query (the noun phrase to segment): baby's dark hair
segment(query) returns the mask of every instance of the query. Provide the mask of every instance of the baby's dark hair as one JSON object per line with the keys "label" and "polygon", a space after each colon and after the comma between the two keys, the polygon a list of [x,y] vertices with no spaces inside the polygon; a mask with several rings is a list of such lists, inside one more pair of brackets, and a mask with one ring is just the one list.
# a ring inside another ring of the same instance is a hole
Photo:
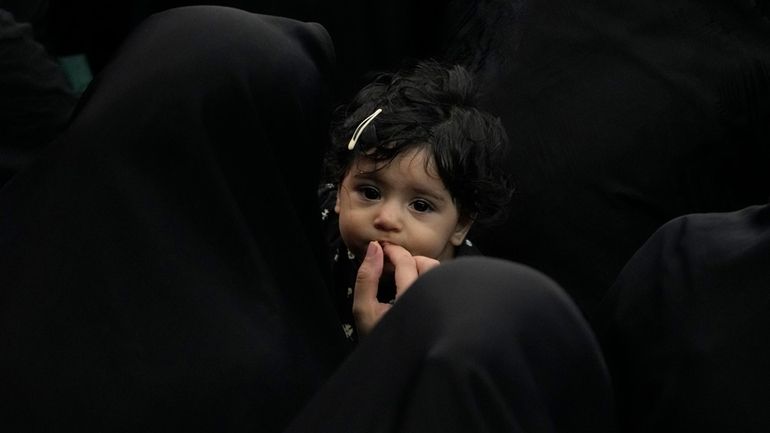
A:
{"label": "baby's dark hair", "polygon": [[[513,192],[502,166],[507,145],[507,137],[499,119],[477,108],[477,89],[470,73],[460,65],[444,66],[435,61],[427,61],[399,72],[380,74],[357,94],[350,103],[337,109],[331,127],[331,147],[325,162],[327,181],[336,184],[342,181],[356,156],[362,156],[376,162],[389,162],[408,150],[423,148],[432,156],[438,174],[454,200],[462,217],[488,222],[501,218]],[[353,150],[348,150],[348,145],[357,127],[378,109],[383,109],[362,131]]]}

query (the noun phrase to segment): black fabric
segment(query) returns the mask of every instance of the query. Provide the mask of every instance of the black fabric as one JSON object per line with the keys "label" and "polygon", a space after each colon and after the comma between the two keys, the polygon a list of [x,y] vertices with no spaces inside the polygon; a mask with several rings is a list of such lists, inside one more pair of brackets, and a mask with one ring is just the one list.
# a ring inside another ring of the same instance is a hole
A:
{"label": "black fabric", "polygon": [[340,75],[336,83],[341,92],[341,99],[347,99],[368,80],[363,75],[370,71],[401,66],[409,60],[440,54],[437,49],[443,36],[443,14],[448,0],[413,1],[407,0],[378,1],[310,0],[214,0],[206,2],[191,0],[128,0],[103,4],[79,0],[57,0],[51,4],[48,43],[55,52],[65,54],[86,52],[93,70],[98,71],[111,59],[120,43],[138,23],[153,13],[175,7],[205,3],[233,7],[253,12],[288,17],[299,20],[319,22],[328,30],[335,42]]}
{"label": "black fabric", "polygon": [[326,87],[332,57],[330,40],[320,26],[226,9],[202,7],[170,11],[150,18],[130,39],[85,94],[73,124],[38,161],[12,179],[0,193],[0,418],[6,431],[279,431],[346,354],[344,339],[327,293],[327,276],[315,194],[327,122]]}
{"label": "black fabric", "polygon": [[49,5],[49,0],[0,0],[0,9],[6,10],[12,14],[18,22],[30,23],[34,27],[45,24],[46,16]]}
{"label": "black fabric", "polygon": [[8,11],[0,9],[0,167],[0,187],[18,171],[35,158],[38,152],[55,138],[65,127],[77,100],[62,69],[35,39],[30,24],[20,21]]}
{"label": "black fabric", "polygon": [[597,343],[578,309],[565,293],[547,277],[524,266],[486,257],[466,257],[453,260],[425,274],[405,293],[369,336],[364,340],[291,426],[288,432],[614,432],[610,383]]}
{"label": "black fabric", "polygon": [[770,338],[770,207],[764,204],[729,213],[695,214],[673,220],[657,231],[624,268],[602,308],[600,334],[615,386],[623,430],[633,432],[688,431],[715,432],[770,432],[770,415],[767,410],[770,399],[770,351],[767,344]]}
{"label": "black fabric", "polygon": [[589,318],[627,260],[659,226],[679,215],[700,212],[724,212],[766,202],[770,191],[769,151],[770,119],[770,26],[768,1],[687,0],[649,1],[504,0],[471,2],[445,57],[467,63],[480,73],[486,108],[501,116],[511,142],[510,169],[518,188],[511,204],[511,218],[504,226],[472,235],[484,253],[529,264],[549,275],[571,294]]}

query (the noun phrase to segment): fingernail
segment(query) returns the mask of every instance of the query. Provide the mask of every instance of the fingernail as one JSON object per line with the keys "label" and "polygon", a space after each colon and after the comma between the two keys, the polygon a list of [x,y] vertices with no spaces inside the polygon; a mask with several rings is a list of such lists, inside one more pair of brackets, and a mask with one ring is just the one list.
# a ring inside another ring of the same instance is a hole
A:
{"label": "fingernail", "polygon": [[369,257],[373,256],[375,254],[376,250],[376,242],[371,240],[368,246],[366,256]]}

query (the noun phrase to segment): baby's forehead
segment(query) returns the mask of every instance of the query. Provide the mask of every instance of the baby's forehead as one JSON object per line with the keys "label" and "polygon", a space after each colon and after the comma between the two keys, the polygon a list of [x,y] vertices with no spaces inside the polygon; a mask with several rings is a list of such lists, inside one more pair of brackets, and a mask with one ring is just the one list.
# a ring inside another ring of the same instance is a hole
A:
{"label": "baby's forehead", "polygon": [[374,173],[386,171],[394,171],[408,173],[412,175],[416,175],[421,174],[438,182],[444,187],[444,183],[439,173],[434,156],[428,150],[426,146],[421,146],[406,150],[400,153],[391,159],[379,160],[366,156],[366,154],[360,154],[355,157],[350,167],[350,171],[356,173]]}

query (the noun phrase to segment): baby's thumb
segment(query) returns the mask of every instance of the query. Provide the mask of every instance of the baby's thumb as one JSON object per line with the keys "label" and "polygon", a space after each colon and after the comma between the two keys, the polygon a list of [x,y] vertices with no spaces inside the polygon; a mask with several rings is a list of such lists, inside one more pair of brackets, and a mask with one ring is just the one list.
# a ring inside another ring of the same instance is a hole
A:
{"label": "baby's thumb", "polygon": [[355,290],[356,298],[364,300],[376,299],[380,279],[383,267],[384,255],[381,247],[378,242],[373,241],[369,243],[365,257],[357,273]]}

